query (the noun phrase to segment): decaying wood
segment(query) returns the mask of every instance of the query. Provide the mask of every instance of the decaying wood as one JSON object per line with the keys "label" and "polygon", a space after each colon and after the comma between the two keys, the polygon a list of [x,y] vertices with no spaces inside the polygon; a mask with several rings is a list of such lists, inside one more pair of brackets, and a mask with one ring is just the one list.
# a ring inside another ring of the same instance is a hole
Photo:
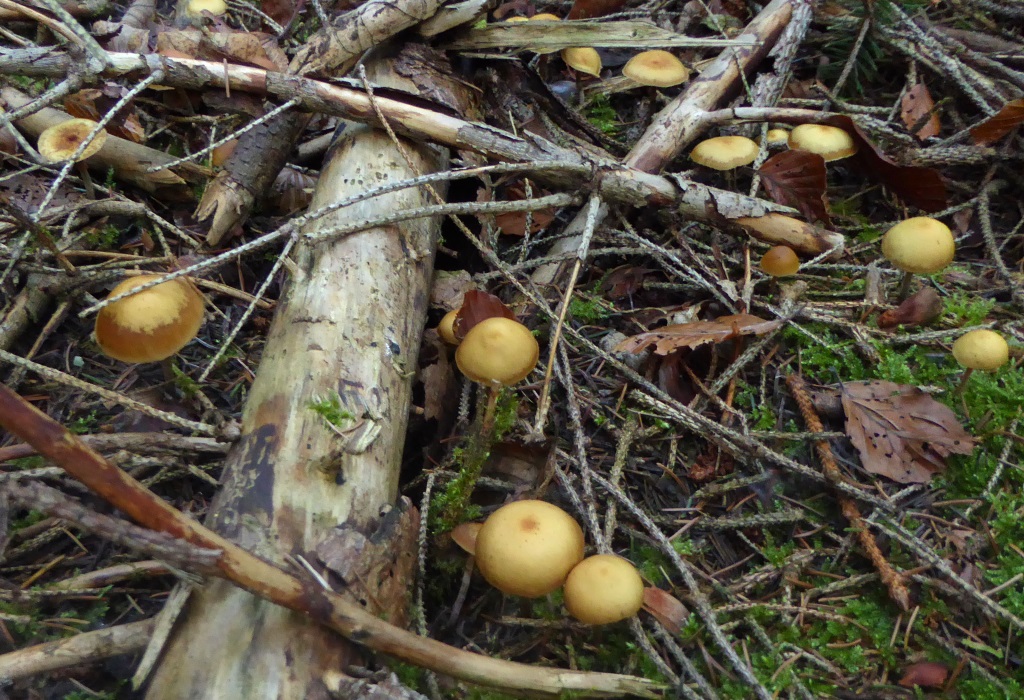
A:
{"label": "decaying wood", "polygon": [[[273,323],[243,417],[242,436],[228,454],[223,484],[208,519],[210,526],[263,558],[282,564],[299,555],[321,570],[324,565],[338,572],[323,550],[350,552],[354,539],[370,537],[384,509],[395,503],[411,393],[411,379],[427,309],[439,221],[422,219],[318,244],[303,242],[296,247],[291,283]],[[349,642],[304,616],[287,612],[223,581],[213,581],[194,591],[149,683],[148,700],[191,698],[303,698],[323,693],[323,674],[363,662]],[[350,124],[328,155],[310,206],[318,209],[376,186],[444,168],[445,152],[405,142],[409,164],[385,132]],[[354,600],[365,601],[369,610],[400,625],[404,616],[407,579],[398,591],[377,587],[379,576],[365,575],[334,578]],[[407,189],[324,216],[303,233],[369,217],[374,211],[415,209],[432,202],[423,189]],[[332,427],[311,405],[333,400],[349,419]],[[381,82],[408,89],[413,87],[391,74],[381,73]],[[403,554],[399,542],[392,542],[390,555]],[[370,551],[348,555],[373,560]]]}
{"label": "decaying wood", "polygon": [[[594,175],[584,178],[575,172],[540,167],[534,177],[548,187],[570,189],[593,187],[606,200],[637,206],[676,206],[681,216],[722,225],[743,216],[759,216],[771,211],[794,215],[796,211],[773,203],[689,181],[677,185],[674,180],[615,163],[596,162],[579,152],[563,148],[529,132],[520,136],[477,122],[471,122],[396,99],[379,96],[375,103],[399,134],[416,140],[428,141],[477,152],[498,160],[516,162],[535,162],[541,167],[553,163],[592,167]],[[242,66],[160,56],[110,53],[110,64],[104,73],[110,77],[165,70],[164,84],[200,90],[207,88],[229,89],[298,99],[302,108],[375,125],[379,120],[367,94],[361,90]],[[0,73],[19,73],[37,76],[58,75],[67,70],[71,59],[65,54],[48,50],[0,48]],[[831,249],[841,252],[844,239],[841,234],[820,229],[812,229],[820,237],[813,253]],[[723,211],[718,205],[728,202],[729,206]]]}
{"label": "decaying wood", "polygon": [[365,647],[476,684],[544,695],[557,695],[573,692],[579,696],[626,697],[656,697],[661,686],[645,679],[611,674],[554,669],[499,660],[468,652],[406,631],[377,618],[358,605],[306,578],[300,579],[258,557],[185,516],[77,439],[73,434],[0,383],[0,425],[35,448],[105,500],[143,526],[173,536],[200,548],[221,551],[214,573],[267,600],[317,620]]}
{"label": "decaying wood", "polygon": [[[221,171],[208,187],[196,211],[196,217],[203,222],[209,220],[207,245],[216,246],[228,232],[245,221],[254,205],[267,191],[284,165],[309,121],[309,115],[292,111],[284,113],[244,133]],[[433,15],[440,4],[440,0],[369,0],[355,9],[336,18],[330,26],[322,28],[308,40],[292,59],[288,70],[297,75],[321,74],[330,77],[342,77],[368,49],[382,44],[397,33]]]}
{"label": "decaying wood", "polygon": [[[161,151],[109,134],[100,151],[85,161],[89,168],[104,177],[112,170],[115,178],[151,193],[158,193],[163,196],[190,197],[188,183],[204,182],[211,173],[204,167],[189,163],[174,166],[173,171],[168,169],[146,172],[151,167],[171,163],[175,158]],[[17,126],[30,136],[36,137],[48,127],[72,119],[67,113],[53,108],[44,108],[17,121]],[[0,100],[7,109],[17,109],[31,102],[33,98],[13,88],[5,87],[0,90]]]}
{"label": "decaying wood", "polygon": [[729,39],[695,38],[674,31],[663,29],[651,22],[643,21],[628,21],[606,22],[578,20],[561,22],[500,23],[469,30],[442,48],[454,50],[476,50],[500,48],[511,48],[520,50],[559,49],[575,46],[605,47],[612,48],[703,47],[721,48],[749,45],[750,39]]}
{"label": "decaying wood", "polygon": [[91,663],[95,663],[111,657],[135,652],[145,647],[154,627],[153,619],[139,621],[78,634],[69,638],[37,645],[0,655],[0,684],[18,679]]}

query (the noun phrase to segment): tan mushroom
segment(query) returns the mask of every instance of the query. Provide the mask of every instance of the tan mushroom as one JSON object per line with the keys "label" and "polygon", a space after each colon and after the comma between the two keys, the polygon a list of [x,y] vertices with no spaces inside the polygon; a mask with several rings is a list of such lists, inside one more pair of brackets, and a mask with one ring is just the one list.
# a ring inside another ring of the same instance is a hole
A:
{"label": "tan mushroom", "polygon": [[630,59],[625,65],[622,70],[623,75],[642,85],[662,88],[675,86],[688,80],[691,71],[673,54],[663,50],[652,50],[639,53]]}
{"label": "tan mushroom", "polygon": [[702,141],[691,151],[690,158],[700,165],[717,170],[729,170],[752,163],[756,158],[760,148],[758,144],[749,138],[741,136],[719,136]]}
{"label": "tan mushroom", "polygon": [[804,124],[796,127],[789,133],[788,144],[791,149],[797,149],[819,154],[827,162],[843,159],[854,155],[858,150],[858,146],[851,135],[843,129],[827,125],[815,124]]}

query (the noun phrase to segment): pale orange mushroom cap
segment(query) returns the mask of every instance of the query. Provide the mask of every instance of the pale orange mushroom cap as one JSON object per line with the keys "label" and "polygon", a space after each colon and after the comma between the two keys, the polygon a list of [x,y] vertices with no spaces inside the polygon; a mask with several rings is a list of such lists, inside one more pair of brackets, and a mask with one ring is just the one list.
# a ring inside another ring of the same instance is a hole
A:
{"label": "pale orange mushroom cap", "polygon": [[702,141],[691,151],[690,158],[700,165],[717,170],[728,170],[750,164],[755,160],[760,149],[759,145],[751,139],[741,136],[719,136]]}
{"label": "pale orange mushroom cap", "polygon": [[788,246],[781,245],[773,247],[766,252],[761,259],[760,264],[761,269],[767,274],[774,277],[785,277],[794,275],[798,272],[800,265],[799,259],[795,252]]}
{"label": "pale orange mushroom cap", "polygon": [[685,82],[690,77],[690,70],[673,54],[664,50],[652,50],[639,53],[630,59],[622,69],[623,75],[640,84],[655,87],[671,87]]}
{"label": "pale orange mushroom cap", "polygon": [[186,7],[186,13],[192,17],[200,17],[204,11],[216,16],[222,15],[226,13],[228,6],[225,0],[188,0]]}
{"label": "pale orange mushroom cap", "polygon": [[585,559],[575,566],[569,574],[564,585],[564,602],[571,615],[582,622],[593,625],[610,624],[635,615],[643,605],[644,584],[640,575],[632,563],[618,556],[609,554],[599,554]]}
{"label": "pale orange mushroom cap", "polygon": [[543,596],[562,585],[570,571],[584,558],[584,536],[580,526],[574,518],[553,504],[537,500],[523,500],[506,504],[490,515],[477,533],[475,544],[476,565],[488,583],[505,593],[531,598]]}
{"label": "pale orange mushroom cap", "polygon": [[996,332],[988,329],[977,329],[963,335],[955,341],[952,347],[952,353],[955,359],[965,368],[986,371],[994,371],[1009,361],[1009,347],[1003,336]]}
{"label": "pale orange mushroom cap", "polygon": [[446,313],[438,325],[437,330],[440,337],[444,342],[450,345],[455,346],[459,345],[459,341],[455,334],[454,324],[459,312],[457,308]]}
{"label": "pale orange mushroom cap", "polygon": [[843,159],[854,155],[858,150],[857,144],[849,133],[843,129],[833,126],[818,124],[803,124],[796,127],[789,133],[788,144],[791,149],[797,149],[819,154],[827,162]]}
{"label": "pale orange mushroom cap", "polygon": [[592,76],[599,77],[602,69],[602,61],[600,55],[594,48],[588,47],[571,47],[562,50],[561,57],[566,64],[575,70]]}
{"label": "pale orange mushroom cap", "polygon": [[[72,157],[85,139],[96,129],[98,123],[89,119],[75,118],[50,126],[39,135],[37,146],[41,156],[47,161],[52,163],[66,161]],[[77,161],[83,161],[98,152],[103,146],[107,137],[107,131],[101,128],[96,135],[82,153],[78,156]]]}
{"label": "pale orange mushroom cap", "polygon": [[464,375],[474,381],[489,385],[497,384],[510,386],[524,379],[535,367],[539,358],[539,345],[529,329],[516,321],[502,317],[491,317],[473,326],[465,335],[456,352],[456,363]]}
{"label": "pale orange mushroom cap", "polygon": [[949,228],[942,222],[930,217],[912,217],[897,224],[887,231],[882,240],[881,250],[885,258],[897,268],[906,272],[921,274],[932,274],[945,268],[955,257],[955,240]]}
{"label": "pale orange mushroom cap", "polygon": [[[177,278],[112,303],[100,310],[97,316],[95,330],[97,341],[104,353],[117,360],[133,363],[151,362],[166,359],[177,352],[196,336],[204,320],[203,298],[188,280]],[[159,275],[143,275],[125,279],[113,289],[108,298],[117,296],[159,278]]]}

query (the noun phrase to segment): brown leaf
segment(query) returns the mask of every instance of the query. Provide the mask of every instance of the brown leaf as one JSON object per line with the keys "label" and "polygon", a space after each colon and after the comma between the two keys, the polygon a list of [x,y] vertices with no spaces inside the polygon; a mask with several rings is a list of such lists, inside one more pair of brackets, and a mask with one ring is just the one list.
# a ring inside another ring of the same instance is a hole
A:
{"label": "brown leaf", "polygon": [[[918,139],[922,140],[939,135],[942,127],[937,113],[933,112],[935,103],[926,86],[922,83],[917,83],[908,90],[901,99],[901,116],[906,126]],[[914,126],[921,123],[917,130],[913,132]],[[922,122],[928,114],[932,114],[929,118]]]}
{"label": "brown leaf", "polygon": [[489,293],[476,290],[468,290],[465,294],[462,305],[454,323],[454,330],[456,338],[461,341],[465,336],[475,325],[491,317],[503,317],[516,320],[515,314],[497,297]]}
{"label": "brown leaf", "polygon": [[858,153],[851,157],[850,161],[859,167],[868,175],[876,179],[907,203],[929,212],[942,210],[947,206],[946,187],[938,171],[925,167],[900,165],[886,156],[850,118],[844,115],[832,115],[825,123],[845,129],[853,136],[860,146]]}
{"label": "brown leaf", "polygon": [[846,414],[846,431],[861,457],[861,462],[867,471],[890,478],[900,483],[928,483],[936,471],[944,470],[946,457],[953,453],[968,455],[974,450],[974,438],[963,429],[953,411],[917,387],[876,380],[844,383],[841,387],[843,408]]}
{"label": "brown leaf", "polygon": [[[501,234],[512,236],[522,237],[526,235],[527,211],[515,211],[496,214],[482,214],[477,216],[481,221],[489,217],[493,217],[494,225],[499,229]],[[549,208],[530,211],[530,234],[535,233],[551,224],[555,216],[554,210]],[[504,201],[521,201],[526,198],[525,189],[520,185],[510,185],[504,188]],[[487,188],[480,188],[477,199],[479,202],[496,201],[492,194]],[[545,196],[549,192],[533,187],[533,197]]]}
{"label": "brown leaf", "polygon": [[624,0],[575,0],[566,19],[573,20],[578,20],[601,17],[617,12],[626,4]]}
{"label": "brown leaf", "polygon": [[802,150],[787,150],[772,156],[758,169],[766,191],[773,200],[779,203],[797,208],[810,222],[821,221],[826,227],[831,225],[825,196],[827,181],[825,162],[821,155]]}
{"label": "brown leaf", "polygon": [[611,299],[620,299],[631,296],[639,291],[643,286],[644,277],[655,270],[629,265],[625,265],[610,271],[601,282],[600,289]]}
{"label": "brown leaf", "polygon": [[676,598],[662,589],[648,586],[644,588],[643,597],[643,609],[655,617],[672,635],[678,635],[690,614],[687,608]]}
{"label": "brown leaf", "polygon": [[283,27],[287,27],[295,15],[305,4],[305,0],[261,0],[261,8],[264,13],[276,22]]}
{"label": "brown leaf", "polygon": [[937,662],[919,662],[906,667],[903,677],[897,683],[903,687],[911,687],[918,686],[928,688],[941,688],[948,677],[949,671],[945,665]]}
{"label": "brown leaf", "polygon": [[991,145],[1009,133],[1024,122],[1024,99],[1018,99],[1008,103],[998,112],[970,130],[975,145]]}
{"label": "brown leaf", "polygon": [[200,57],[219,62],[225,58],[232,62],[250,65],[270,71],[285,72],[288,66],[288,60],[277,44],[275,38],[265,33],[232,31],[219,33],[209,32],[204,33],[200,42]]}
{"label": "brown leaf", "polygon": [[430,305],[447,311],[460,309],[467,290],[475,289],[475,285],[469,272],[464,270],[452,271],[436,270],[430,292]]}
{"label": "brown leaf", "polygon": [[615,347],[615,352],[639,352],[649,346],[654,345],[654,353],[661,355],[665,355],[681,348],[695,348],[705,344],[723,342],[739,336],[750,335],[763,335],[773,331],[781,326],[781,321],[768,321],[746,313],[720,317],[713,321],[700,321],[683,324],[669,325],[659,329],[630,337]]}
{"label": "brown leaf", "polygon": [[942,314],[944,307],[943,301],[933,287],[925,287],[903,301],[897,308],[885,311],[878,317],[878,326],[885,329],[892,328],[899,325],[916,326],[927,324]]}

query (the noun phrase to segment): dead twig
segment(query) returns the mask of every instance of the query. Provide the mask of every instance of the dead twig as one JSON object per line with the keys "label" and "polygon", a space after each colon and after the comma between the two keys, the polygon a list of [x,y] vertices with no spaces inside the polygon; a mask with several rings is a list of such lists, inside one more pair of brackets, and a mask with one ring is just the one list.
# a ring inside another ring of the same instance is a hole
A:
{"label": "dead twig", "polygon": [[[894,570],[878,546],[874,536],[854,500],[841,493],[837,493],[841,511],[850,523],[863,549],[880,575],[882,582],[887,586],[891,598],[904,610],[910,610],[910,597],[905,575]],[[803,379],[798,374],[789,374],[787,378],[787,383],[797,403],[809,431],[814,432],[822,432],[824,428],[814,408]],[[824,440],[816,440],[815,446],[822,464],[822,469],[825,476],[832,484],[844,483],[842,474],[836,462],[828,442]]]}

